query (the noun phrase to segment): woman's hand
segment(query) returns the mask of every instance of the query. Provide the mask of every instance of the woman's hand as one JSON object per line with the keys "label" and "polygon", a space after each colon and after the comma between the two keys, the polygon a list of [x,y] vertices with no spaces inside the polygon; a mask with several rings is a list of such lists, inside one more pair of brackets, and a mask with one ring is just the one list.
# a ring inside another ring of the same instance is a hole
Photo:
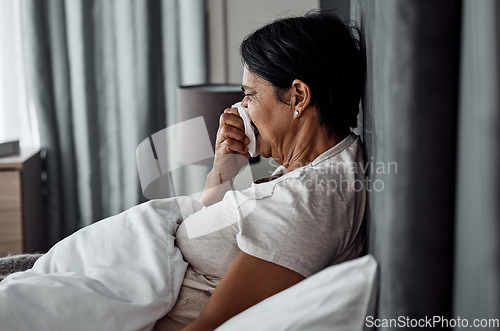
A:
{"label": "woman's hand", "polygon": [[215,156],[213,169],[217,172],[220,184],[234,178],[239,171],[247,162],[250,156],[247,147],[249,140],[245,134],[245,130],[243,121],[239,115],[237,108],[227,108],[220,117],[219,126],[215,147]]}
{"label": "woman's hand", "polygon": [[248,164],[249,155],[247,146],[249,141],[245,134],[243,119],[239,116],[237,108],[227,108],[220,117],[219,124],[215,146],[215,154],[213,167],[207,178],[205,187],[200,202],[207,206],[220,201],[225,193],[231,188],[231,180],[236,176],[243,166]]}

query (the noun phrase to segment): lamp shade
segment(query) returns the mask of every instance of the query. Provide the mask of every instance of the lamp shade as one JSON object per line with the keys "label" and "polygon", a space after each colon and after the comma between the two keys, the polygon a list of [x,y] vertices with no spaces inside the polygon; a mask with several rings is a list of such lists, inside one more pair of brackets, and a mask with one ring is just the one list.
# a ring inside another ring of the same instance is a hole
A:
{"label": "lamp shade", "polygon": [[219,118],[226,108],[230,107],[235,103],[242,100],[244,95],[239,85],[196,85],[194,86],[182,86],[178,88],[178,114],[177,121],[180,122],[203,116],[211,142],[213,147],[215,147],[216,136],[219,125]]}

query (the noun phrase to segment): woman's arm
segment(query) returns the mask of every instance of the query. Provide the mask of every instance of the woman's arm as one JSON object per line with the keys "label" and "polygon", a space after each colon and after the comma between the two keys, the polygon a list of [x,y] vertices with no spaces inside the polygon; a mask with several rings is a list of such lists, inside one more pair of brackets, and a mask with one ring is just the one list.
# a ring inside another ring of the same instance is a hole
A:
{"label": "woman's arm", "polygon": [[222,200],[224,196],[227,191],[231,190],[231,181],[224,181],[221,183],[220,177],[217,169],[212,169],[207,176],[205,186],[200,199],[199,202],[205,206],[209,206],[214,204]]}
{"label": "woman's arm", "polygon": [[186,327],[184,331],[195,330],[213,330],[235,315],[265,299],[283,290],[288,288],[304,279],[305,277],[291,270],[271,262],[266,261],[252,256],[241,251],[217,287],[196,321]]}

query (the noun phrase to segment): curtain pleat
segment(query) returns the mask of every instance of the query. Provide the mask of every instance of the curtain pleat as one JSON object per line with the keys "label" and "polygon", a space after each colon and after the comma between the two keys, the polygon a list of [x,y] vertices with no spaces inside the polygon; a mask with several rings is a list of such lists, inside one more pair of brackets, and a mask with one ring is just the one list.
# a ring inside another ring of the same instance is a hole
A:
{"label": "curtain pleat", "polygon": [[[78,189],[78,195],[80,210],[80,219],[76,226],[81,227],[91,220],[97,220],[95,215],[100,215],[102,211],[100,202],[101,192],[98,186],[101,181],[101,174],[99,170],[100,133],[96,94],[96,87],[94,77],[96,63],[94,37],[96,32],[93,24],[92,9],[94,1],[65,1],[65,16],[69,70],[72,129],[71,134],[74,140],[73,147],[77,162],[76,167],[77,171],[75,183]],[[54,5],[49,2],[49,6]]]}
{"label": "curtain pleat", "polygon": [[195,85],[198,81],[208,81],[208,70],[199,70],[199,68],[204,67],[207,57],[204,51],[207,47],[206,43],[208,39],[207,30],[197,29],[196,20],[205,15],[206,7],[206,0],[189,0],[187,1],[179,1],[178,10],[180,19],[178,20],[179,32],[181,36],[189,36],[189,38],[178,38],[179,42],[180,56],[188,61],[181,61],[181,80],[183,85]]}
{"label": "curtain pleat", "polygon": [[[181,34],[180,33],[178,18],[178,1],[163,1],[161,8],[162,21],[161,22],[163,60],[163,75],[165,90],[164,100],[167,109],[177,109],[177,102],[176,98],[178,85],[181,81],[180,73],[181,69],[178,65],[181,57],[179,52],[171,52],[170,49],[179,49],[179,38],[176,37]],[[167,125],[171,125],[177,123],[177,112],[167,112]]]}
{"label": "curtain pleat", "polygon": [[[183,0],[181,5],[192,11],[180,11],[180,0],[22,0],[23,33],[29,90],[40,121],[41,145],[47,149],[47,216],[51,245],[79,228],[128,208],[144,200],[140,186],[136,167],[135,150],[139,143],[153,133],[175,122],[176,88],[182,84],[206,84],[206,44],[199,38],[206,30],[204,0]],[[191,56],[184,56],[180,43],[189,40]],[[189,21],[189,28],[179,28],[180,21]]]}

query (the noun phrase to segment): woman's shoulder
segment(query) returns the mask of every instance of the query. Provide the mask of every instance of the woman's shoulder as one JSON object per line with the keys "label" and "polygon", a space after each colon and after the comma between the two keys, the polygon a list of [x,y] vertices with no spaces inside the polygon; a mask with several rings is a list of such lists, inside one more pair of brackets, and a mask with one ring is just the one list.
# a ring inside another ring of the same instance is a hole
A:
{"label": "woman's shoulder", "polygon": [[[353,192],[354,185],[360,186],[361,183],[364,189],[364,178],[363,174],[364,164],[361,141],[357,135],[351,134],[339,143],[319,156],[312,162],[285,174],[286,168],[282,167],[278,167],[274,173],[269,177],[257,180],[253,183],[251,188],[245,191],[246,195],[250,194],[254,198],[258,200],[271,197],[277,198],[286,192],[285,198],[291,196],[298,198],[299,196],[318,195],[327,197],[331,194],[336,194],[343,190]],[[345,196],[345,192],[339,196]],[[277,196],[276,197],[276,193],[281,193]]]}
{"label": "woman's shoulder", "polygon": [[316,199],[331,201],[337,200],[343,205],[345,210],[357,207],[352,205],[352,201],[363,201],[366,193],[366,185],[364,172],[365,168],[362,145],[359,136],[352,134],[321,155],[308,165],[298,169],[297,174],[292,178],[282,178],[281,181],[288,181],[294,185],[285,185],[283,186],[293,187],[294,191],[299,191],[306,200],[312,197]]}
{"label": "woman's shoulder", "polygon": [[339,143],[319,156],[312,162],[304,167],[300,168],[300,179],[314,179],[327,184],[332,182],[332,180],[351,180],[364,174],[364,163],[362,143],[359,137],[352,133]]}

